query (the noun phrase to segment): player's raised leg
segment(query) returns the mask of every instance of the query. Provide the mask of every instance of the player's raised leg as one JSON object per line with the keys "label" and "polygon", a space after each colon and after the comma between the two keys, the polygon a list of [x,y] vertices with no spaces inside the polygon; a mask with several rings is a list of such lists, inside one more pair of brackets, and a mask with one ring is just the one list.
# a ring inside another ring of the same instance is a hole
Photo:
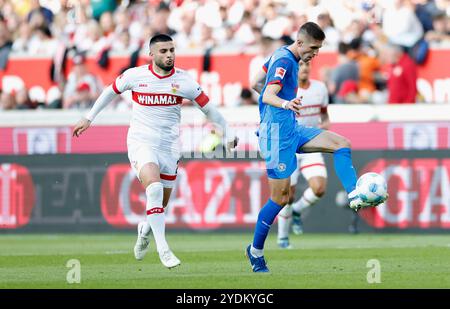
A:
{"label": "player's raised leg", "polygon": [[[348,194],[350,207],[354,209],[358,209],[362,207],[375,206],[379,204],[372,204],[364,203],[359,197],[355,189],[357,180],[357,175],[352,162],[351,145],[349,140],[331,131],[322,131],[322,132],[303,145],[300,151],[307,152],[322,152],[333,153],[335,171],[337,175]],[[307,130],[310,128],[303,128],[303,130]]]}

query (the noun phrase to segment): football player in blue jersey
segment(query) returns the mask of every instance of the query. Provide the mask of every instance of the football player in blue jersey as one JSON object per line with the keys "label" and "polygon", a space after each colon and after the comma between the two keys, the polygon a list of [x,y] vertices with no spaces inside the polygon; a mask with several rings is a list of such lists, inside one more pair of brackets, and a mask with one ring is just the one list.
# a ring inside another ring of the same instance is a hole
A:
{"label": "football player in blue jersey", "polygon": [[352,164],[350,141],[338,134],[313,127],[307,127],[297,124],[295,114],[301,109],[301,98],[297,98],[299,60],[308,63],[317,55],[325,38],[325,34],[319,26],[312,22],[306,22],[298,31],[296,41],[290,45],[281,47],[274,52],[264,66],[267,70],[266,76],[259,100],[260,124],[258,135],[260,151],[265,160],[270,189],[270,197],[259,213],[254,233],[253,243],[246,248],[246,254],[254,272],[268,272],[263,250],[266,237],[275,218],[289,200],[290,176],[297,167],[296,153],[322,152],[333,153],[335,171],[348,194],[350,207],[356,210],[363,207],[376,206],[381,203],[373,204],[363,202],[355,189],[357,180],[356,172]]}

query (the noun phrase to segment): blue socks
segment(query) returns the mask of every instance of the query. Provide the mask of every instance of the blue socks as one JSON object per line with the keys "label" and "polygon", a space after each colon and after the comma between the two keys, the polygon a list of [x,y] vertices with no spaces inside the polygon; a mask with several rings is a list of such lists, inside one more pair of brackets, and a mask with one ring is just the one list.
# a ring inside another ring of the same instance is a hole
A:
{"label": "blue socks", "polygon": [[[252,247],[258,250],[262,250],[271,226],[278,213],[282,210],[282,206],[269,199],[259,213],[255,229]],[[334,152],[334,166],[337,175],[347,192],[349,193],[355,189],[357,179],[356,172],[352,164],[351,152],[351,148],[341,148]]]}
{"label": "blue socks", "polygon": [[264,249],[264,243],[270,229],[271,225],[278,214],[282,210],[282,206],[281,206],[274,202],[269,198],[264,207],[260,210],[257,221],[254,234],[253,247],[260,250]]}
{"label": "blue socks", "polygon": [[348,194],[355,189],[357,180],[356,172],[352,164],[351,152],[351,148],[340,148],[333,153],[334,159],[334,167],[337,175],[344,187]]}

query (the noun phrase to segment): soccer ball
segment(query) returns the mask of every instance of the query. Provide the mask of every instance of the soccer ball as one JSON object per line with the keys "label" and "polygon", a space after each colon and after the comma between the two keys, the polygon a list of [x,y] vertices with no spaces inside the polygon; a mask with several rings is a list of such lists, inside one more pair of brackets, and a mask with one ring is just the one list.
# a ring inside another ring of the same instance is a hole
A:
{"label": "soccer ball", "polygon": [[374,203],[378,203],[385,199],[387,192],[387,185],[384,177],[379,174],[373,172],[369,172],[362,175],[358,180],[356,186],[357,191],[360,197],[363,202]]}

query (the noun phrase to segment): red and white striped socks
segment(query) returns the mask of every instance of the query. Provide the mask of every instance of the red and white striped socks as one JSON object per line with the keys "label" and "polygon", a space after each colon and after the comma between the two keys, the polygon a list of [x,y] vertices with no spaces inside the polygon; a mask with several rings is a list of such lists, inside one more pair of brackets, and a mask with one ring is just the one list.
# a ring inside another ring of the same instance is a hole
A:
{"label": "red and white striped socks", "polygon": [[304,193],[300,200],[292,204],[292,208],[294,212],[300,213],[305,209],[315,204],[320,198],[315,195],[313,191],[309,186],[304,192]]}

